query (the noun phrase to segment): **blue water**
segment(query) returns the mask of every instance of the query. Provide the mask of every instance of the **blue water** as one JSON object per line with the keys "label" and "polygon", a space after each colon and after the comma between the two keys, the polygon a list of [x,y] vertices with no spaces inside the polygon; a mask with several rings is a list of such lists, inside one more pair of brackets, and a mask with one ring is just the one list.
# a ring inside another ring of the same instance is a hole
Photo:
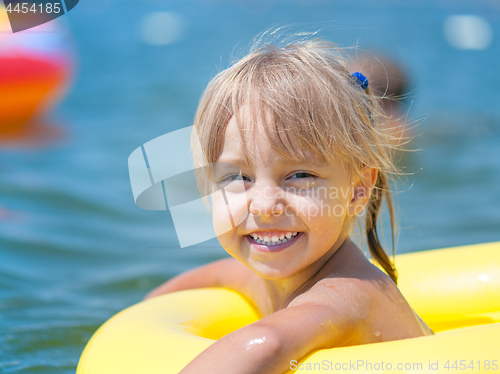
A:
{"label": "blue water", "polygon": [[[401,253],[435,248],[500,240],[500,75],[497,70],[500,53],[500,8],[492,1],[421,1],[403,5],[398,1],[224,1],[143,1],[84,0],[66,16],[78,50],[77,74],[71,92],[50,118],[67,133],[64,140],[44,148],[0,150],[0,231],[0,373],[73,373],[84,345],[100,324],[120,310],[140,300],[150,289],[183,270],[225,256],[215,240],[180,250],[169,213],[140,210],[135,206],[129,183],[127,157],[136,147],[160,135],[190,125],[202,90],[211,78],[258,33],[274,25],[295,25],[294,30],[322,28],[321,35],[345,46],[358,45],[360,49],[381,51],[403,64],[410,78],[411,93],[406,102],[410,119],[419,121],[414,133],[418,136],[410,147],[422,150],[405,154],[399,165],[411,174],[398,185],[401,228],[397,251]],[[494,30],[494,41],[485,51],[455,50],[442,35],[445,18],[454,14],[476,14],[486,19]],[[143,43],[138,31],[142,18],[152,11],[176,12],[185,26],[176,44],[155,46]]]}

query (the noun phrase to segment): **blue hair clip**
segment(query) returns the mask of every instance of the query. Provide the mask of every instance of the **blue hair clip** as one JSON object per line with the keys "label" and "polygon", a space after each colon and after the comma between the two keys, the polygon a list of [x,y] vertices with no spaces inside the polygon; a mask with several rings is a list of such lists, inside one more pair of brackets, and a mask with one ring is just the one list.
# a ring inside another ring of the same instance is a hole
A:
{"label": "blue hair clip", "polygon": [[368,87],[369,83],[367,78],[363,74],[359,72],[356,72],[351,75],[358,83],[363,90],[366,90]]}

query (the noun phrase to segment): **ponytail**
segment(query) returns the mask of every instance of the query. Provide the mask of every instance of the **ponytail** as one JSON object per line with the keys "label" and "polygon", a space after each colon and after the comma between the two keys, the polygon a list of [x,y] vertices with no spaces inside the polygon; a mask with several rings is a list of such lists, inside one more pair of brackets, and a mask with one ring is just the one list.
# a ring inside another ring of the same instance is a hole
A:
{"label": "ponytail", "polygon": [[372,259],[379,263],[396,285],[398,277],[394,262],[390,260],[387,254],[380,243],[377,231],[377,219],[382,203],[382,199],[385,194],[390,216],[392,240],[392,254],[394,259],[394,210],[391,196],[388,188],[389,186],[387,176],[383,173],[379,172],[375,188],[371,196],[367,205],[367,211],[365,223],[368,246]]}

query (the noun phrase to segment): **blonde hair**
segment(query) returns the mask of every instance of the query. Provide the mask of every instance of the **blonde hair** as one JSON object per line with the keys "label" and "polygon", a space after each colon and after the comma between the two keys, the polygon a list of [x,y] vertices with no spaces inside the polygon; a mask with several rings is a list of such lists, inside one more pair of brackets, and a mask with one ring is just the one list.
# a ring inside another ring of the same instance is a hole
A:
{"label": "blonde hair", "polygon": [[[319,39],[299,41],[282,47],[267,45],[252,49],[249,54],[216,76],[209,84],[203,94],[195,117],[194,124],[202,149],[193,146],[196,167],[216,162],[222,150],[226,126],[233,115],[240,115],[239,109],[244,105],[251,105],[251,116],[268,119],[264,123],[271,123],[275,126],[263,126],[275,150],[283,158],[304,163],[307,153],[328,162],[341,160],[351,178],[356,174],[361,177],[365,165],[378,170],[378,178],[366,209],[365,227],[367,242],[372,258],[378,262],[396,284],[398,272],[381,245],[377,231],[377,218],[385,196],[390,215],[392,234],[392,252],[394,256],[395,219],[389,183],[390,176],[396,172],[393,160],[394,143],[386,117],[379,105],[379,99],[367,89],[363,90],[347,70],[347,61],[341,49],[329,42]],[[244,142],[243,147],[248,162],[248,150]],[[299,147],[292,147],[291,136]]]}

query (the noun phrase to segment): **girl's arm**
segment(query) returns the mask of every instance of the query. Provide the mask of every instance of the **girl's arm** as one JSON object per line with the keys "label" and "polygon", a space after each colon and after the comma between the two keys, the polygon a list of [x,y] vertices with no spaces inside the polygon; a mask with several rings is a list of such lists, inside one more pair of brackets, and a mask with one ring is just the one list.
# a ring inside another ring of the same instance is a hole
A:
{"label": "girl's arm", "polygon": [[320,305],[309,302],[301,304],[278,311],[252,324],[238,330],[217,341],[199,355],[179,373],[182,374],[196,374],[200,373],[211,374],[263,374],[281,374],[291,369],[293,364],[297,364],[300,360],[313,351],[338,346],[350,345],[358,334],[362,327],[351,318],[350,321],[329,305]]}
{"label": "girl's arm", "polygon": [[236,279],[248,274],[249,270],[233,258],[224,258],[188,271],[176,276],[154,289],[145,296],[144,300],[164,294],[177,291],[196,288],[213,287],[224,287],[228,282],[237,283],[244,281]]}

